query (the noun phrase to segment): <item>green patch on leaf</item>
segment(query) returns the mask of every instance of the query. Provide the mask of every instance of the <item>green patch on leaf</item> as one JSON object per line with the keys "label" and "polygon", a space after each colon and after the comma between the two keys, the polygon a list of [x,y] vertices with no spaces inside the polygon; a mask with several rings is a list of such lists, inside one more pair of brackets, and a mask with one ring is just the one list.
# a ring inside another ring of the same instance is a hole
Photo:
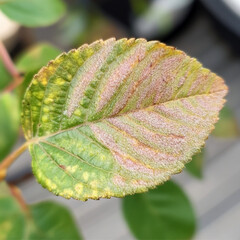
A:
{"label": "green patch on leaf", "polygon": [[14,21],[19,23],[24,26],[30,27],[45,26],[52,24],[58,20],[62,17],[65,11],[65,5],[62,0],[12,0],[10,1],[0,1],[0,8],[4,14]]}
{"label": "green patch on leaf", "polygon": [[44,239],[48,240],[59,239],[83,239],[79,234],[74,221],[71,215],[67,209],[63,206],[57,203],[53,202],[43,202],[36,204],[28,206],[23,207],[21,203],[14,198],[11,191],[19,191],[16,189],[10,191],[5,182],[1,182],[0,185],[0,239],[4,239],[33,240]]}
{"label": "green patch on leaf", "polygon": [[196,228],[196,218],[193,209],[189,200],[185,194],[178,185],[170,181],[169,181],[155,189],[143,194],[137,194],[133,196],[129,196],[123,199],[123,210],[125,218],[131,231],[137,239],[159,239],[163,240],[176,239],[190,239],[192,238]]}
{"label": "green patch on leaf", "polygon": [[20,122],[20,116],[19,118],[20,113],[18,101],[16,96],[12,94],[0,94],[0,162],[8,155],[16,141],[18,134]]}
{"label": "green patch on leaf", "polygon": [[240,132],[238,124],[235,116],[232,110],[227,106],[226,106],[220,111],[219,118],[220,118],[216,125],[214,130],[212,134],[217,137],[226,137],[224,138],[233,137],[238,137],[240,134]]}
{"label": "green patch on leaf", "polygon": [[189,162],[194,154],[198,152],[214,127],[214,123],[218,120],[218,114],[225,101],[224,97],[227,92],[227,88],[222,78],[202,67],[200,63],[188,56],[183,52],[155,41],[148,42],[143,39],[111,39],[104,41],[100,40],[62,54],[39,71],[32,80],[23,99],[22,118],[22,124],[26,138],[29,142],[29,148],[33,159],[32,163],[33,171],[37,179],[42,185],[55,194],[68,198],[73,198],[81,200],[116,197],[122,197],[129,194],[144,192],[168,180],[172,174],[179,173],[183,168],[185,163]]}
{"label": "green patch on leaf", "polygon": [[189,173],[198,178],[201,179],[203,174],[203,165],[205,153],[205,149],[203,148],[200,153],[195,154],[190,162],[186,164],[186,169]]}

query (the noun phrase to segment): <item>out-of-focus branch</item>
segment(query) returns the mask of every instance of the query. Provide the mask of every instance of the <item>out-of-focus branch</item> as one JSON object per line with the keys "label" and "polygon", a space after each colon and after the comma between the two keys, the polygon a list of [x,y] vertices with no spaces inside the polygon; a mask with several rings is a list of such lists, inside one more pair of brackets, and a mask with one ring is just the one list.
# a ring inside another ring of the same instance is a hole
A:
{"label": "out-of-focus branch", "polygon": [[27,213],[28,216],[29,214],[29,210],[27,205],[23,198],[21,193],[19,189],[14,185],[10,184],[9,186],[11,193],[13,196],[18,202],[21,207],[25,213]]}
{"label": "out-of-focus branch", "polygon": [[12,82],[6,87],[4,91],[10,91],[14,89],[19,85],[22,83],[23,79],[21,75],[18,71],[13,62],[7,50],[2,42],[0,40],[0,57],[2,60],[4,65],[13,78],[13,82]]}
{"label": "out-of-focus branch", "polygon": [[29,144],[29,142],[26,142],[22,145],[16,150],[3,160],[0,165],[0,181],[4,179],[6,175],[7,170],[12,163],[26,150]]}

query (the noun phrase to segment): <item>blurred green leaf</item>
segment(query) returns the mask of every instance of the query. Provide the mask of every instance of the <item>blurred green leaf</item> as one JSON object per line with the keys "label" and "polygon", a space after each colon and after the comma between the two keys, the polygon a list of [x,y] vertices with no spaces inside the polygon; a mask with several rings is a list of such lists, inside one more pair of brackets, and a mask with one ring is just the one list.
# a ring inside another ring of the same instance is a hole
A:
{"label": "blurred green leaf", "polygon": [[59,204],[52,202],[43,202],[36,204],[28,206],[23,207],[20,201],[12,196],[13,191],[11,191],[3,181],[0,185],[0,239],[8,239],[29,240],[27,239],[36,240],[46,240],[77,239],[83,239],[79,234],[73,219],[71,215],[67,209],[63,206]]}
{"label": "blurred green leaf", "polygon": [[185,165],[186,167],[186,169],[189,173],[198,178],[201,179],[203,174],[202,172],[203,164],[205,153],[205,149],[203,148],[200,152],[193,156],[192,160],[189,163]]}
{"label": "blurred green leaf", "polygon": [[72,45],[77,47],[84,43],[90,43],[98,39],[107,39],[112,37],[119,38],[126,37],[127,33],[126,29],[121,25],[111,19],[108,18],[103,14],[95,9],[91,9],[91,11],[87,11],[83,5],[80,9],[76,9],[68,11],[63,23],[60,28],[58,36],[61,40],[66,46]]}
{"label": "blurred green leaf", "polygon": [[229,107],[225,106],[224,106],[219,115],[219,121],[216,123],[214,131],[212,133],[214,136],[219,137],[236,137],[240,135],[240,133],[236,118],[235,117],[233,112]]}
{"label": "blurred green leaf", "polygon": [[45,26],[52,24],[58,20],[62,17],[65,11],[65,5],[62,0],[14,0],[8,1],[4,0],[0,0],[0,8],[4,14],[14,21],[18,22],[24,26],[30,27]]}
{"label": "blurred green leaf", "polygon": [[18,136],[18,133],[20,121],[20,113],[18,101],[16,96],[12,94],[8,94],[6,93],[4,94],[0,94],[0,161],[1,161],[8,155],[12,148],[15,143]]}
{"label": "blurred green leaf", "polygon": [[0,91],[2,90],[12,81],[12,77],[11,76],[6,69],[1,59],[0,60]]}
{"label": "blurred green leaf", "polygon": [[47,65],[50,60],[56,58],[61,52],[61,50],[49,44],[45,43],[41,43],[32,47],[23,53],[17,58],[16,63],[17,67],[20,72],[25,72],[23,83],[17,88],[17,91],[19,98],[21,104],[21,100],[22,101],[25,91],[29,85],[33,77],[39,70],[39,69],[45,65]]}
{"label": "blurred green leaf", "polygon": [[160,239],[162,240],[167,239],[190,239],[194,234],[196,226],[196,221],[193,209],[190,202],[185,194],[180,187],[171,181],[169,181],[157,188],[146,193],[129,196],[123,199],[123,211],[128,224],[131,230],[137,239]]}
{"label": "blurred green leaf", "polygon": [[19,71],[24,72],[28,72],[37,71],[51,60],[57,57],[61,52],[59,49],[49,44],[45,43],[41,43],[32,47],[20,55],[16,61],[16,64]]}
{"label": "blurred green leaf", "polygon": [[148,8],[150,4],[148,0],[130,0],[130,3],[133,11],[136,15],[140,15],[144,13]]}

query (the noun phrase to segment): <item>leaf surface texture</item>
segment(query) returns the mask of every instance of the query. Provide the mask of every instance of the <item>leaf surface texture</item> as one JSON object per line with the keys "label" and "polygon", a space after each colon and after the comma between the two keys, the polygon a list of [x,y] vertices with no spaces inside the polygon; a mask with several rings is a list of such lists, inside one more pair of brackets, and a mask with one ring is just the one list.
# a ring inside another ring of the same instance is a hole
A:
{"label": "leaf surface texture", "polygon": [[43,68],[35,76],[26,92],[23,102],[22,123],[26,138],[31,142],[30,151],[33,158],[32,165],[35,176],[42,185],[57,195],[82,200],[125,196],[126,195],[144,191],[168,180],[171,175],[180,172],[193,155],[203,146],[205,140],[214,127],[214,123],[218,120],[218,112],[222,108],[227,89],[223,79],[206,69],[195,59],[189,57],[183,52],[155,41],[148,42],[143,39],[111,39],[104,41],[100,40],[63,54]]}

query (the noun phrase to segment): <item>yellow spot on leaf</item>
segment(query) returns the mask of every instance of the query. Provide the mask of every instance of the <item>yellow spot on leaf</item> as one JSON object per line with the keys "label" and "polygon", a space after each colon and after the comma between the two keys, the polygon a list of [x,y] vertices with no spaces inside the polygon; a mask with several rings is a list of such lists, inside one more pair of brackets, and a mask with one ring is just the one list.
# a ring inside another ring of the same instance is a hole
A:
{"label": "yellow spot on leaf", "polygon": [[109,197],[113,195],[113,193],[110,189],[109,187],[105,188],[104,190],[107,196],[109,196]]}
{"label": "yellow spot on leaf", "polygon": [[73,196],[73,191],[70,189],[64,189],[63,192],[64,197],[69,198],[71,198],[72,194]]}
{"label": "yellow spot on leaf", "polygon": [[39,82],[35,79],[33,79],[32,83],[33,85],[37,85],[38,83]]}
{"label": "yellow spot on leaf", "polygon": [[52,190],[55,189],[57,188],[55,187],[57,187],[55,183],[54,183],[49,179],[45,179],[45,182],[48,188]]}
{"label": "yellow spot on leaf", "polygon": [[76,109],[74,112],[74,116],[75,115],[80,117],[82,113],[81,113],[80,109]]}
{"label": "yellow spot on leaf", "polygon": [[49,107],[45,107],[47,106],[43,107],[43,111],[44,113],[48,113],[50,111]]}
{"label": "yellow spot on leaf", "polygon": [[98,191],[97,190],[93,190],[92,193],[92,198],[98,198]]}
{"label": "yellow spot on leaf", "polygon": [[98,181],[94,180],[95,181],[92,181],[91,180],[90,185],[92,188],[96,188],[97,187]]}
{"label": "yellow spot on leaf", "polygon": [[42,122],[48,122],[49,120],[49,119],[48,115],[43,115],[42,118]]}
{"label": "yellow spot on leaf", "polygon": [[55,81],[56,84],[58,85],[62,85],[66,82],[61,78],[57,78]]}
{"label": "yellow spot on leaf", "polygon": [[78,167],[77,165],[73,166],[67,166],[66,170],[71,173],[77,172],[76,171]]}
{"label": "yellow spot on leaf", "polygon": [[47,98],[44,100],[44,104],[49,104],[53,102],[53,99],[49,98]]}
{"label": "yellow spot on leaf", "polygon": [[81,183],[79,183],[75,185],[75,189],[78,194],[81,194],[83,191],[83,184]]}
{"label": "yellow spot on leaf", "polygon": [[47,79],[48,78],[43,78],[42,81],[41,80],[42,85],[46,86],[48,82]]}
{"label": "yellow spot on leaf", "polygon": [[89,173],[88,172],[84,172],[83,174],[83,178],[86,182],[87,181],[89,177]]}

